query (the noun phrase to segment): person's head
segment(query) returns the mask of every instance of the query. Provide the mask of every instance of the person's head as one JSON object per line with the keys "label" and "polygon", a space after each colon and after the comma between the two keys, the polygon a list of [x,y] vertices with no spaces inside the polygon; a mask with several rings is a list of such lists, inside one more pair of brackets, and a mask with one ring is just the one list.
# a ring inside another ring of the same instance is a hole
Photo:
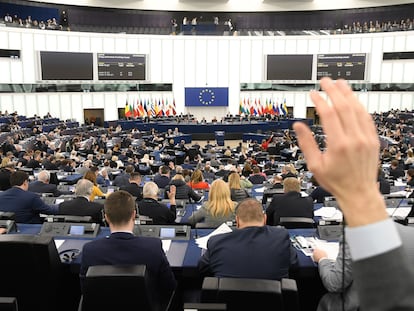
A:
{"label": "person's head", "polygon": [[86,179],[80,179],[77,183],[75,187],[75,195],[77,196],[81,196],[89,198],[92,193],[93,188],[93,184],[90,180]]}
{"label": "person's head", "polygon": [[411,168],[407,170],[407,178],[408,180],[412,180],[414,177],[414,169],[412,168]]}
{"label": "person's head", "polygon": [[240,182],[240,176],[237,172],[233,171],[228,175],[228,184],[230,189],[241,189]]}
{"label": "person's head", "polygon": [[185,181],[185,179],[183,175],[181,174],[177,174],[171,179],[174,180],[180,180]]}
{"label": "person's head", "polygon": [[399,164],[398,160],[394,159],[391,161],[391,167],[395,169],[396,168],[400,165]]}
{"label": "person's head", "polygon": [[92,168],[84,174],[83,178],[88,180],[92,182],[95,185],[97,185],[97,181],[96,180],[97,176],[96,172],[93,171]]}
{"label": "person's head", "polygon": [[259,166],[255,166],[257,165],[253,166],[252,170],[253,172],[253,174],[259,174],[260,173],[260,169]]}
{"label": "person's head", "polygon": [[159,173],[162,175],[168,175],[170,172],[170,168],[168,166],[164,165],[162,165],[159,169]]}
{"label": "person's head", "polygon": [[129,179],[130,183],[135,183],[139,185],[141,182],[142,178],[140,173],[138,172],[132,172]]}
{"label": "person's head", "polygon": [[226,182],[221,179],[217,179],[212,182],[209,192],[208,201],[207,206],[210,214],[214,216],[221,216],[225,215],[227,216],[234,212],[234,203],[231,199],[230,189]]}
{"label": "person's head", "polygon": [[9,157],[4,157],[1,162],[1,168],[7,167],[11,161]]}
{"label": "person's head", "polygon": [[287,177],[289,178],[285,178],[283,182],[284,192],[286,193],[294,191],[295,192],[300,192],[301,188],[300,187],[300,183],[298,179],[294,177]]}
{"label": "person's head", "polygon": [[29,181],[29,176],[26,172],[20,171],[14,171],[10,176],[10,184],[12,187],[15,186],[22,188],[23,190],[27,190],[28,189]]}
{"label": "person's head", "polygon": [[135,217],[136,217],[136,210],[135,201],[132,195],[125,191],[120,190],[114,192],[107,197],[105,201],[104,206],[105,218],[109,225],[112,231],[118,228],[125,228],[131,231],[133,230]]}
{"label": "person's head", "polygon": [[412,157],[414,156],[414,153],[412,149],[408,149],[407,152],[407,157],[411,158]]}
{"label": "person's head", "polygon": [[143,197],[146,198],[150,198],[157,199],[158,197],[159,189],[156,183],[149,181],[150,182],[146,182],[143,188]]}
{"label": "person's head", "polygon": [[191,176],[191,182],[193,183],[197,183],[203,181],[203,175],[201,170],[200,169],[196,169],[196,171],[195,169]]}
{"label": "person's head", "polygon": [[37,180],[42,182],[48,184],[50,180],[50,174],[47,170],[43,170],[41,171],[40,171],[37,177]]}
{"label": "person's head", "polygon": [[135,171],[135,169],[133,165],[127,165],[125,169],[125,173],[128,174],[130,174]]}
{"label": "person's head", "polygon": [[253,198],[246,198],[239,203],[236,207],[235,211],[237,228],[243,228],[253,226],[264,226],[266,223],[266,215],[263,211],[262,205],[257,199]]}

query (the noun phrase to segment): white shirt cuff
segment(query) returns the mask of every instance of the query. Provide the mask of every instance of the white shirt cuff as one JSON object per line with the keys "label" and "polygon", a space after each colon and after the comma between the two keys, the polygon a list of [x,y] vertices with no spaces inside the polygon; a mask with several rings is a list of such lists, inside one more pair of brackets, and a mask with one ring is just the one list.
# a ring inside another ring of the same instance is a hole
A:
{"label": "white shirt cuff", "polygon": [[346,239],[349,244],[351,256],[354,261],[372,257],[392,250],[401,246],[402,244],[401,240],[394,222],[391,218],[386,220],[367,225],[356,227],[349,227],[345,228],[346,232]]}

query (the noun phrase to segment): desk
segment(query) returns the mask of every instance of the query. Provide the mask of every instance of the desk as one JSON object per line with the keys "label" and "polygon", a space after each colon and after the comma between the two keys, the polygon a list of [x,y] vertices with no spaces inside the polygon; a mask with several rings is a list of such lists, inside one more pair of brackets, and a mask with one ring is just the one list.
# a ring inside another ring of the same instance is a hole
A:
{"label": "desk", "polygon": [[[166,255],[177,279],[184,289],[189,289],[192,291],[200,289],[202,281],[198,272],[197,264],[202,252],[195,242],[195,236],[199,237],[204,236],[210,233],[213,229],[192,229],[190,239],[183,241],[173,241]],[[298,270],[292,271],[291,278],[296,279],[299,291],[301,304],[305,310],[316,310],[317,303],[325,291],[324,290],[319,277],[316,264],[312,261],[310,257],[306,257],[302,252],[298,251],[299,266]],[[70,249],[82,249],[84,244],[92,240],[89,239],[71,237],[66,237],[64,242],[58,249],[59,252]],[[18,228],[20,234],[38,234],[41,229],[41,224],[17,224]],[[311,236],[315,235],[315,229],[294,229],[289,231],[290,236],[295,235]],[[70,269],[76,278],[79,271],[82,252],[74,261],[70,263]],[[97,238],[103,238],[110,233],[109,228],[102,226]],[[80,290],[74,284],[72,291]],[[76,296],[74,291],[73,295]]]}

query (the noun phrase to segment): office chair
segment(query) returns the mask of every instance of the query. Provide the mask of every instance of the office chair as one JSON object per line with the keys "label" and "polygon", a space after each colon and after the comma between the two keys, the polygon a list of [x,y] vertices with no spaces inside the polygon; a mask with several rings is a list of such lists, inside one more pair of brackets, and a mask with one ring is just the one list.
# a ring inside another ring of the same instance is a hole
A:
{"label": "office chair", "polygon": [[52,236],[25,235],[19,234],[0,235],[0,253],[3,254],[0,258],[0,266],[3,267],[2,272],[2,282],[0,282],[0,296],[7,297],[16,297],[20,311],[31,310],[63,310],[62,305],[66,304],[64,297],[64,285],[70,276],[70,272],[61,262]]}
{"label": "office chair", "polygon": [[153,311],[160,310],[159,300],[155,297],[150,285],[151,282],[145,265],[103,265],[99,266],[91,266],[88,270],[83,285],[82,295],[79,306],[78,311],[99,310],[131,310],[133,309],[145,311]]}
{"label": "office chair", "polygon": [[0,297],[0,311],[18,311],[18,305],[16,297]]}
{"label": "office chair", "polygon": [[213,277],[207,277],[203,279],[201,294],[201,302],[206,303],[226,303],[228,311],[259,310],[263,311],[270,310],[284,310],[295,311],[299,310],[299,302],[298,293],[295,280],[291,279],[286,279],[286,281],[268,280],[264,279]]}
{"label": "office chair", "polygon": [[287,229],[304,228],[315,228],[315,223],[314,219],[305,217],[280,217],[279,224]]}

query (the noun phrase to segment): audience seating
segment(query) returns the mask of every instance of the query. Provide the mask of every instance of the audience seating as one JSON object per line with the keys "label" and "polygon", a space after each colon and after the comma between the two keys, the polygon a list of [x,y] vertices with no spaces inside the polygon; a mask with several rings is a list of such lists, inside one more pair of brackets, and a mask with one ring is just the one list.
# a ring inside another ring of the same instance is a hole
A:
{"label": "audience seating", "polygon": [[279,224],[284,227],[288,229],[303,228],[315,228],[315,222],[313,218],[299,217],[280,217]]}
{"label": "audience seating", "polygon": [[288,279],[284,281],[260,279],[207,277],[203,279],[201,294],[201,302],[206,303],[226,303],[228,311],[235,310],[239,311],[248,310],[259,310],[263,311],[270,310],[284,310],[295,311],[299,310],[299,300],[297,292],[296,281],[292,279]]}
{"label": "audience seating", "polygon": [[152,311],[163,310],[159,304],[159,300],[155,298],[150,288],[150,279],[145,265],[126,265],[122,266],[112,265],[102,265],[100,266],[91,266],[88,270],[84,282],[83,289],[78,311],[99,310],[131,310]]}

